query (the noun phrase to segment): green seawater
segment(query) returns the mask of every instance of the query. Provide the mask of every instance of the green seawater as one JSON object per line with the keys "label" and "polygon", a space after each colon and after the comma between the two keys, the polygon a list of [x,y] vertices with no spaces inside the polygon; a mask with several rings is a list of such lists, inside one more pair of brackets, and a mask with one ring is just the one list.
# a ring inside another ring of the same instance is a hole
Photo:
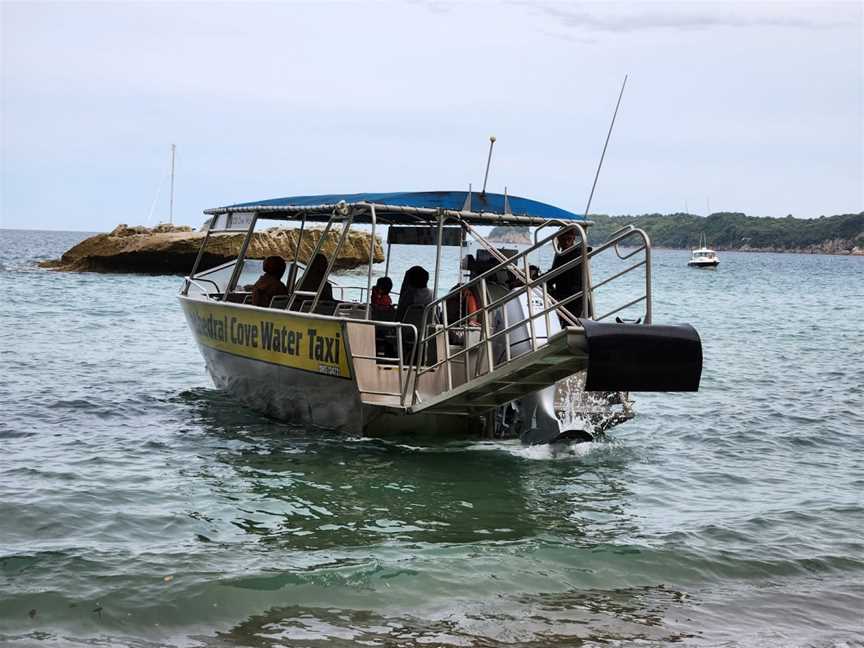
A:
{"label": "green seawater", "polygon": [[654,321],[692,323],[702,335],[706,362],[698,394],[636,394],[636,418],[614,429],[605,440],[556,453],[508,441],[350,438],[266,419],[213,388],[175,298],[181,282],[175,277],[56,273],[36,268],[37,260],[56,257],[85,234],[0,230],[0,609],[0,645],[5,646],[656,646],[864,646],[864,258],[766,254],[723,253],[716,272],[687,269],[687,251],[654,251]]}

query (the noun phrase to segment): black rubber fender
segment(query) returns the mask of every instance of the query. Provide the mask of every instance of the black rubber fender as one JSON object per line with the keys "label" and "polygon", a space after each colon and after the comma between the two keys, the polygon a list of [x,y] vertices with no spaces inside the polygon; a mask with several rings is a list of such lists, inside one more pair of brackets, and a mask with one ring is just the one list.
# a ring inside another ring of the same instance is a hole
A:
{"label": "black rubber fender", "polygon": [[585,391],[668,392],[675,391],[690,392],[699,390],[703,360],[701,340],[697,331],[690,325],[652,325],[621,323],[606,323],[589,320],[580,320],[585,332],[588,358]]}

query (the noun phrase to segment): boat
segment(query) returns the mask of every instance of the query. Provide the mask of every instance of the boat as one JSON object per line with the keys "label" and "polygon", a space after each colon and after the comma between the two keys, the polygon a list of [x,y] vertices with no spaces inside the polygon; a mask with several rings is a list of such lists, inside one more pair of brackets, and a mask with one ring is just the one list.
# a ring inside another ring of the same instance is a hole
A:
{"label": "boat", "polygon": [[[273,417],[317,429],[372,436],[396,433],[519,439],[526,445],[590,440],[592,433],[569,421],[561,405],[575,400],[561,397],[565,384],[616,403],[626,402],[632,391],[698,391],[703,362],[700,335],[689,325],[659,325],[652,322],[651,243],[645,232],[632,226],[623,227],[599,245],[588,246],[589,219],[553,205],[504,193],[474,193],[470,190],[295,196],[206,209],[205,233],[193,269],[184,280],[178,299],[214,384],[237,401]],[[275,223],[300,230],[286,276],[287,294],[274,297],[269,305],[253,305],[248,284],[261,273],[261,261],[247,257],[256,226]],[[417,246],[424,246],[429,265],[431,300],[405,308],[402,315],[372,303],[376,237],[386,231],[385,276],[420,257]],[[369,260],[359,280],[356,271],[343,280],[333,274],[334,262],[352,227],[370,234]],[[226,232],[247,232],[236,261],[205,269],[207,243]],[[482,233],[485,225],[531,227],[531,244],[498,249]],[[315,222],[324,229],[306,263],[301,262],[300,237]],[[582,287],[564,296],[551,288],[569,272]],[[309,262],[321,254],[327,259],[326,272],[316,278]],[[601,256],[606,275],[594,276],[590,270]],[[560,242],[568,238],[576,242],[566,256]]]}
{"label": "boat", "polygon": [[691,256],[687,266],[699,268],[716,268],[719,264],[719,258],[714,250],[707,247],[707,242],[703,233],[700,237],[699,247],[691,250]]}

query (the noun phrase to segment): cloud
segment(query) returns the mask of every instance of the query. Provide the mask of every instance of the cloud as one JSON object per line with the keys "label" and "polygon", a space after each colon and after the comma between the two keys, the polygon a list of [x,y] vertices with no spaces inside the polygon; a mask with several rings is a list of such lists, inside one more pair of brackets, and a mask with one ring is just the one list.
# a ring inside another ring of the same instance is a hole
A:
{"label": "cloud", "polygon": [[609,32],[630,32],[652,30],[691,30],[717,28],[771,27],[801,29],[826,29],[856,25],[860,27],[862,20],[861,6],[855,3],[847,3],[828,5],[792,5],[777,3],[752,4],[748,3],[608,3],[573,4],[544,2],[527,5],[517,4],[530,7],[566,27]]}

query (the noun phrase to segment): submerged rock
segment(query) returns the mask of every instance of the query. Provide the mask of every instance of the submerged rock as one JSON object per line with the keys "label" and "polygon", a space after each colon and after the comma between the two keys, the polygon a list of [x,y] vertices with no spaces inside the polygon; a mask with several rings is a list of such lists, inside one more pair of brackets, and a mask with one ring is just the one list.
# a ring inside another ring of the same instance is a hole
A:
{"label": "submerged rock", "polygon": [[[41,267],[64,271],[77,271],[158,274],[187,274],[191,271],[205,234],[188,226],[159,225],[151,228],[121,224],[109,233],[92,236],[72,247],[58,259],[41,262]],[[272,228],[255,233],[247,251],[247,258],[262,259],[271,255],[279,255],[289,261],[293,260],[299,229]],[[238,256],[245,232],[211,234],[199,269],[206,269],[232,260]],[[335,262],[336,269],[348,269],[368,264],[370,249],[370,234],[350,230]],[[311,228],[304,231],[299,250],[300,262],[307,262],[323,233],[323,229]],[[331,253],[338,243],[338,233],[330,231],[321,248],[327,254]],[[374,263],[381,263],[384,259],[381,239],[375,236]]]}

